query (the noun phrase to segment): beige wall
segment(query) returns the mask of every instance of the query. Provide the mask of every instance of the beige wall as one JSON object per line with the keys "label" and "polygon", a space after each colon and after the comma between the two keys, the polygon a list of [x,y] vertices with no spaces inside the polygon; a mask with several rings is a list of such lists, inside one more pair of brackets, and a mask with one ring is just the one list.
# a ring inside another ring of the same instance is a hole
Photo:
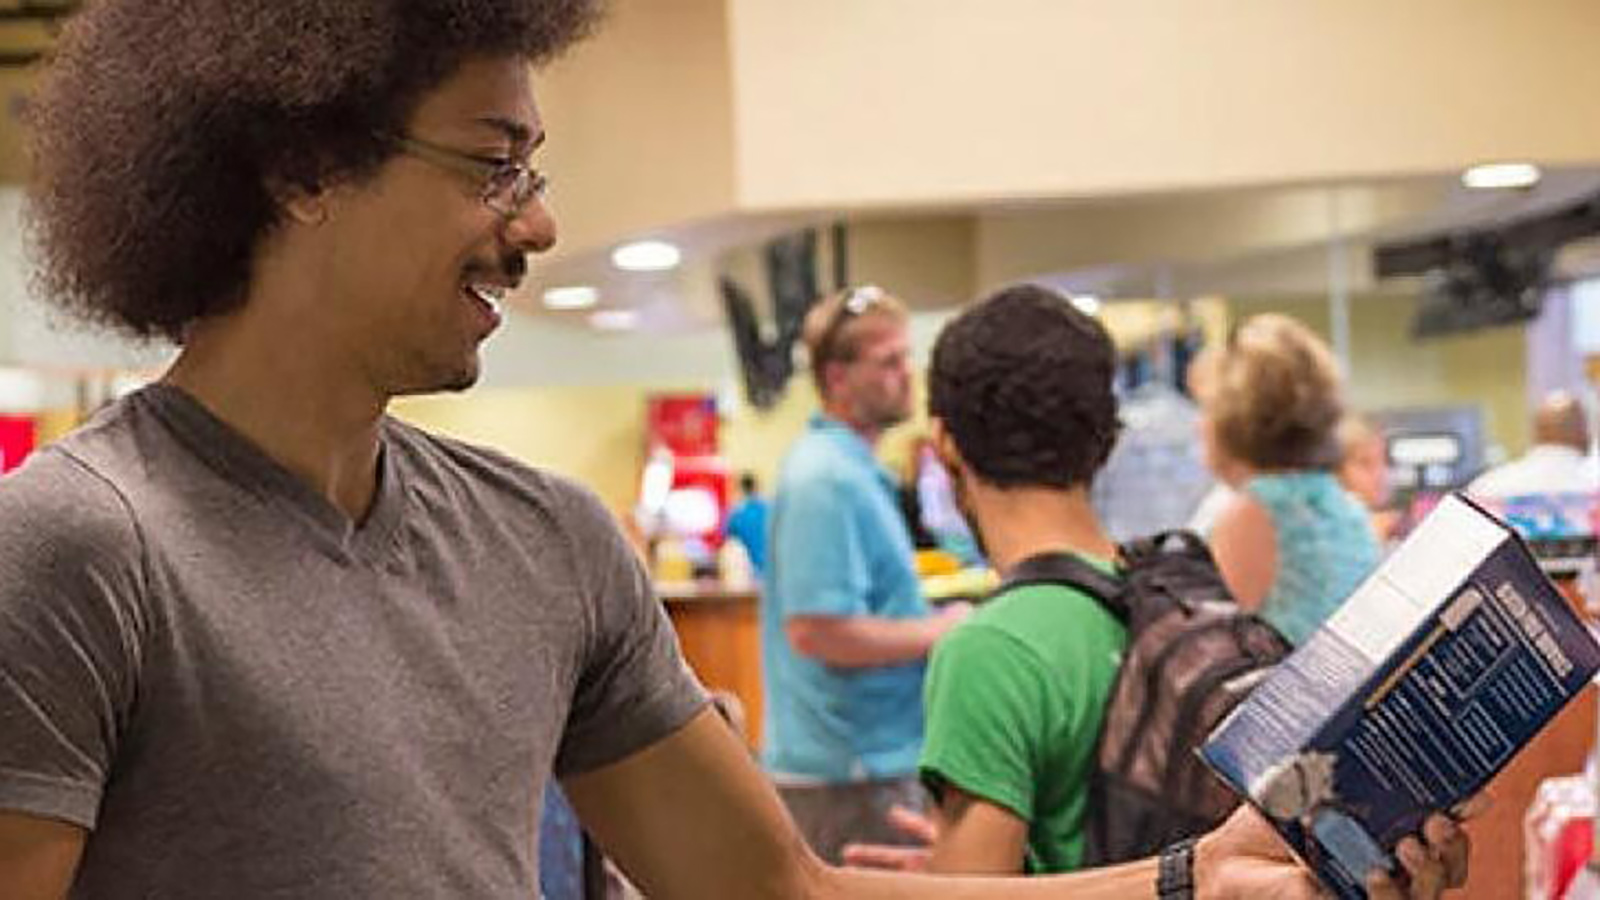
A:
{"label": "beige wall", "polygon": [[[1405,296],[1361,296],[1351,304],[1351,352],[1350,397],[1355,408],[1372,410],[1410,406],[1477,405],[1482,409],[1488,441],[1500,444],[1512,455],[1525,451],[1528,440],[1526,397],[1526,346],[1523,328],[1511,327],[1415,342],[1408,336],[1418,300]],[[1330,329],[1327,304],[1319,299],[1237,301],[1230,305],[1239,318],[1265,311],[1279,311],[1294,316],[1327,338]]]}
{"label": "beige wall", "polygon": [[556,255],[606,245],[650,228],[725,212],[734,207],[732,97],[723,0],[616,0],[600,36],[581,45],[536,78],[536,91],[550,137],[543,159],[553,178],[552,199],[563,235]]}
{"label": "beige wall", "polygon": [[815,0],[805,3],[728,0],[735,90],[739,197],[746,208],[947,204],[982,198],[1091,196],[1203,186],[1293,182],[1453,170],[1484,158],[1529,157],[1549,163],[1582,163],[1600,158],[1600,67],[1593,63],[1600,25],[1592,0],[1417,0],[1403,4],[1381,0],[1230,0],[1226,3],[1181,3],[1170,0],[998,0],[931,4],[914,0]]}

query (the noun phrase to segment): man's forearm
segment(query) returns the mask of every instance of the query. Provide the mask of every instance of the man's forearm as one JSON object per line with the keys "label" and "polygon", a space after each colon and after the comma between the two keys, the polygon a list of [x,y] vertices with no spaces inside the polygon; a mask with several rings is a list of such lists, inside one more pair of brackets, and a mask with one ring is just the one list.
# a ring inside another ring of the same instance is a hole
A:
{"label": "man's forearm", "polygon": [[938,620],[931,618],[900,619],[866,616],[796,616],[789,619],[787,626],[789,639],[797,652],[830,665],[849,668],[891,665],[922,659],[942,632]]}
{"label": "man's forearm", "polygon": [[1157,863],[1152,859],[1065,875],[1029,878],[989,879],[963,876],[891,874],[858,869],[831,869],[820,881],[819,892],[806,900],[901,900],[906,897],[927,900],[1079,900],[1142,900],[1155,897]]}

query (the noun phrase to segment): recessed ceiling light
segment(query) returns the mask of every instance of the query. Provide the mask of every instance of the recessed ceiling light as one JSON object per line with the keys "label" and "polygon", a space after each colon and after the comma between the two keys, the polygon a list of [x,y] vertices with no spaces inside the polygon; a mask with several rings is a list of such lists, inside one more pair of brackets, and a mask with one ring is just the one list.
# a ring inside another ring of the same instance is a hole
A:
{"label": "recessed ceiling light", "polygon": [[593,312],[588,319],[591,326],[599,330],[610,331],[626,331],[635,328],[638,323],[638,316],[633,310],[623,309],[609,309]]}
{"label": "recessed ceiling light", "polygon": [[1462,174],[1462,182],[1465,187],[1476,189],[1498,189],[1531,187],[1541,179],[1541,172],[1538,166],[1531,163],[1521,162],[1509,162],[1478,165],[1468,169]]}
{"label": "recessed ceiling light", "polygon": [[1092,316],[1097,315],[1103,304],[1098,296],[1090,294],[1075,294],[1070,297],[1071,302],[1078,310],[1087,315]]}
{"label": "recessed ceiling light", "polygon": [[645,240],[619,246],[613,252],[611,258],[613,263],[617,268],[627,271],[645,272],[671,270],[681,262],[681,251],[672,244],[657,240]]}
{"label": "recessed ceiling light", "polygon": [[595,287],[587,285],[572,285],[550,288],[543,293],[543,303],[547,308],[561,310],[587,309],[596,305],[599,298],[599,292]]}

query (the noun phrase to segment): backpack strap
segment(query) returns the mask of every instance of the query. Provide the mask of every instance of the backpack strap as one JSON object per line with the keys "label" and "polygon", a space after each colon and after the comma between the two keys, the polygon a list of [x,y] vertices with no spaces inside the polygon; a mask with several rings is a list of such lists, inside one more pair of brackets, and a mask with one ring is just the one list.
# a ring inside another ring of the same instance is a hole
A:
{"label": "backpack strap", "polygon": [[1016,564],[1005,576],[1000,586],[991,597],[1019,587],[1036,584],[1053,584],[1071,587],[1091,596],[1123,623],[1127,623],[1129,612],[1123,596],[1125,584],[1121,578],[1097,568],[1073,553],[1062,551],[1050,551],[1029,557]]}

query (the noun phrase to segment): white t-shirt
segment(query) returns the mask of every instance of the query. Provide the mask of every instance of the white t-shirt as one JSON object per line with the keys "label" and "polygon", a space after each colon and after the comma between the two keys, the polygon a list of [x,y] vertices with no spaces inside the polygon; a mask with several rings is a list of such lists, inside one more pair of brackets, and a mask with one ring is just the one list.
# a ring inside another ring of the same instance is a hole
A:
{"label": "white t-shirt", "polygon": [[1600,474],[1595,460],[1568,446],[1537,444],[1521,457],[1487,471],[1474,480],[1468,488],[1468,494],[1488,498],[1505,498],[1531,494],[1583,492],[1600,490]]}

